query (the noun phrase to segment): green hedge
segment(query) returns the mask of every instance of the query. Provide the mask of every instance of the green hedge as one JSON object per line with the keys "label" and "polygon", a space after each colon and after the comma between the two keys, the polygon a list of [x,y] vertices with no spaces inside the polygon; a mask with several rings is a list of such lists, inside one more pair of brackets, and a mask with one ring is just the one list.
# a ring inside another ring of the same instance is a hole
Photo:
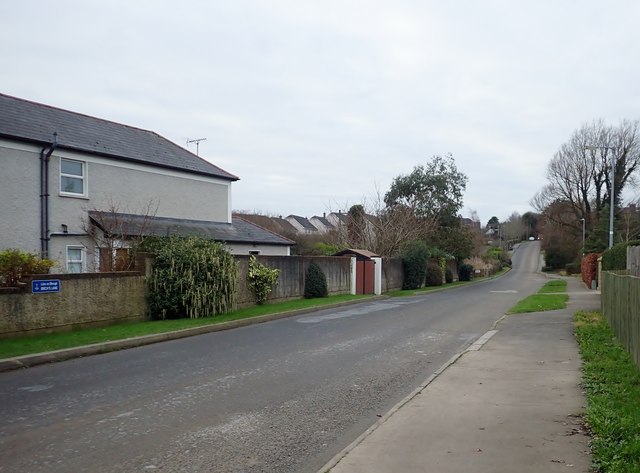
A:
{"label": "green hedge", "polygon": [[306,272],[305,278],[304,297],[308,299],[314,298],[327,297],[328,295],[328,288],[326,276],[317,263],[311,262]]}
{"label": "green hedge", "polygon": [[0,286],[11,287],[17,287],[23,283],[23,279],[34,274],[47,274],[49,270],[54,264],[53,260],[43,259],[36,255],[16,249],[5,249],[0,252]]}
{"label": "green hedge", "polygon": [[468,264],[461,264],[458,270],[459,280],[460,281],[470,281],[473,275],[474,269],[472,265]]}
{"label": "green hedge", "polygon": [[424,241],[415,241],[404,245],[401,254],[404,272],[403,289],[408,290],[421,288],[424,283],[427,269],[427,263],[430,256],[430,252],[428,247]]}
{"label": "green hedge", "polygon": [[149,292],[149,308],[152,319],[197,318],[227,313],[235,309],[236,300],[238,267],[236,261],[223,245],[201,237],[155,237],[145,242],[145,249],[155,254],[152,276],[148,280]]}
{"label": "green hedge", "polygon": [[443,283],[443,276],[442,271],[439,265],[433,262],[427,265],[427,269],[425,281],[426,286],[441,286]]}
{"label": "green hedge", "polygon": [[610,271],[617,270],[626,270],[626,250],[628,246],[640,246],[640,240],[634,240],[632,241],[620,243],[607,250],[602,253],[602,269]]}

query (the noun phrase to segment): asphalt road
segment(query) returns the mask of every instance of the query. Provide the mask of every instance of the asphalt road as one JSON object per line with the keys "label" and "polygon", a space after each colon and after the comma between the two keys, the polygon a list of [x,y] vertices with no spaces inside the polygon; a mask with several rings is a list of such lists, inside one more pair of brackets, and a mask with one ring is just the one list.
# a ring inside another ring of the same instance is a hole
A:
{"label": "asphalt road", "polygon": [[515,302],[540,288],[545,279],[535,272],[539,263],[539,242],[527,242],[513,255],[514,269],[500,279],[411,298],[396,298],[314,313],[253,326],[0,374],[0,472],[135,472],[164,471],[215,472],[314,472],[457,353],[487,331]]}

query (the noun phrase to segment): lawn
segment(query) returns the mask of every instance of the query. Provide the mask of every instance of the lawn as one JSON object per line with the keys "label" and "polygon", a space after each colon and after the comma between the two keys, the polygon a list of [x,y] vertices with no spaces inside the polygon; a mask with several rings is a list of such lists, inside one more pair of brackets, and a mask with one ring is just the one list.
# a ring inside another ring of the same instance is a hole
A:
{"label": "lawn", "polygon": [[238,310],[231,313],[208,318],[147,321],[122,324],[99,328],[82,329],[70,332],[57,333],[38,335],[13,339],[0,340],[0,359],[85,345],[173,331],[243,319],[322,306],[371,297],[359,295],[340,295],[325,298],[309,299],[301,299],[262,305]]}
{"label": "lawn", "polygon": [[600,312],[578,312],[575,316],[576,333],[583,361],[583,388],[587,396],[587,405],[586,422],[592,433],[593,470],[605,473],[640,472],[640,371],[624,348],[616,341],[606,321]]}
{"label": "lawn", "polygon": [[544,285],[538,292],[538,294],[553,293],[562,293],[566,292],[567,282],[566,280],[551,280]]}
{"label": "lawn", "polygon": [[565,294],[567,282],[563,280],[553,280],[548,282],[539,290],[537,294],[531,295],[520,301],[508,311],[508,314],[514,314],[556,310],[566,308],[569,295]]}

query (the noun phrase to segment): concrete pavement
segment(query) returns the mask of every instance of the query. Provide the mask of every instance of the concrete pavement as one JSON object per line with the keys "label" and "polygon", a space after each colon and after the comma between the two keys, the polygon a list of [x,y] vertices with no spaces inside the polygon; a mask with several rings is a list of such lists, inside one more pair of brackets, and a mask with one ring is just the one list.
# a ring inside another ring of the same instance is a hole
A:
{"label": "concrete pavement", "polygon": [[455,357],[445,367],[320,470],[334,473],[443,472],[588,472],[591,461],[588,444],[589,438],[583,430],[580,416],[584,413],[586,400],[580,388],[581,362],[577,344],[573,334],[572,316],[579,309],[599,309],[599,293],[587,290],[579,279],[567,278],[570,301],[567,309],[555,311],[507,316],[467,351]]}

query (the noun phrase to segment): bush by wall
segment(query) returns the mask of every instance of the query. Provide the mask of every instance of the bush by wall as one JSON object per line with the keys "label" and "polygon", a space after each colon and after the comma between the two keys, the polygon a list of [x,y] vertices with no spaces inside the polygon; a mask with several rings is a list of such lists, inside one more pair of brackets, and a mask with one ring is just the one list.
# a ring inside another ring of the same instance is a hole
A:
{"label": "bush by wall", "polygon": [[445,281],[448,285],[449,284],[453,282],[453,273],[450,268],[446,268],[445,273]]}
{"label": "bush by wall", "polygon": [[627,247],[640,245],[640,240],[635,240],[633,241],[625,242],[614,245],[612,248],[608,249],[602,253],[602,269],[608,271],[619,270],[623,270],[627,269],[626,262]]}
{"label": "bush by wall", "polygon": [[149,280],[149,308],[151,317],[163,319],[182,318],[197,318],[230,312],[235,309],[237,287],[237,264],[232,256],[223,245],[201,237],[164,237],[155,238],[148,243],[146,249],[154,253],[155,257],[152,274]]}
{"label": "bush by wall", "polygon": [[474,267],[469,264],[462,264],[459,268],[458,276],[460,281],[470,281],[472,277],[474,271]]}
{"label": "bush by wall", "polygon": [[426,286],[441,286],[443,283],[443,277],[442,270],[440,265],[432,262],[427,265],[425,282]]}
{"label": "bush by wall", "polygon": [[599,253],[590,253],[583,257],[581,264],[581,269],[582,279],[585,284],[590,288],[593,281],[597,281],[597,261],[600,255]]}
{"label": "bush by wall", "polygon": [[327,279],[323,271],[315,262],[311,262],[308,267],[305,276],[305,280],[304,297],[308,299],[313,298],[327,297],[328,295]]}
{"label": "bush by wall", "polygon": [[[329,295],[349,294],[351,290],[351,259],[343,257],[309,256],[265,256],[261,255],[256,259],[269,268],[277,268],[280,272],[277,285],[273,287],[268,299],[270,302],[304,298],[304,291],[306,271],[309,265],[313,261],[320,267],[326,276]],[[237,304],[239,308],[249,307],[255,305],[255,296],[248,286],[247,277],[250,255],[235,255],[239,267]]]}
{"label": "bush by wall", "polygon": [[5,287],[18,287],[23,281],[27,277],[34,274],[47,274],[54,263],[51,259],[42,259],[36,255],[16,249],[6,249],[0,252],[0,286]]}
{"label": "bush by wall", "polygon": [[249,268],[247,276],[248,285],[255,297],[255,300],[258,305],[262,305],[267,301],[268,297],[272,290],[273,286],[277,284],[280,271],[277,269],[273,269],[259,263],[256,259],[254,255],[251,255],[249,261]]}
{"label": "bush by wall", "polygon": [[401,252],[404,274],[403,289],[417,289],[423,286],[425,280],[427,263],[430,253],[429,249],[424,241],[414,241],[404,245]]}

